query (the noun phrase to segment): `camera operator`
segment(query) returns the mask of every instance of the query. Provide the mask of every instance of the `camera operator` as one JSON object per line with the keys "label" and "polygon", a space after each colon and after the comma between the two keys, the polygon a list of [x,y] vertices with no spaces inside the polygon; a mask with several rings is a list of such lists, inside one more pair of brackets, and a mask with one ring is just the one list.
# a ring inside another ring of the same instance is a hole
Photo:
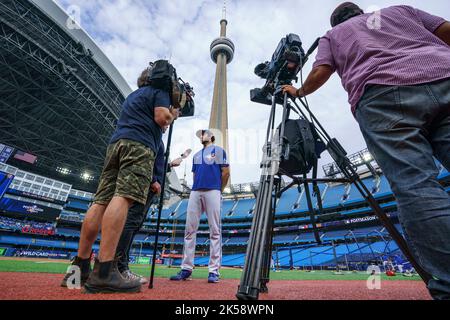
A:
{"label": "camera operator", "polygon": [[[145,205],[135,202],[129,210],[127,218],[116,252],[116,256],[118,260],[118,269],[124,278],[132,280],[137,278],[143,285],[149,281],[146,278],[136,274],[129,269],[129,254],[135,236],[141,228],[144,222],[151,205],[153,204],[156,197],[162,193],[161,186],[164,173],[165,153],[165,146],[162,140],[161,141],[154,167],[152,183],[148,194],[147,201]],[[182,164],[183,158],[177,158],[168,165],[167,171],[171,171],[171,168],[178,167]],[[164,133],[168,129],[164,127]]]}
{"label": "camera operator", "polygon": [[298,90],[290,86],[284,86],[284,91],[295,97],[303,97],[316,91],[337,71],[348,94],[353,113],[358,122],[369,149],[385,174],[398,201],[399,218],[411,249],[421,266],[436,278],[427,285],[434,299],[450,299],[450,198],[438,181],[438,170],[433,155],[450,171],[450,23],[441,18],[408,6],[393,6],[372,14],[366,14],[355,4],[347,2],[340,5],[331,16],[332,29],[320,41],[316,62],[303,87]]}
{"label": "camera operator", "polygon": [[[140,83],[142,86],[128,96],[123,104],[121,113],[116,130],[113,135],[108,148],[103,171],[99,182],[99,186],[92,205],[86,214],[82,227],[77,257],[73,260],[73,265],[79,267],[81,272],[81,283],[87,293],[116,292],[138,292],[141,288],[140,279],[125,279],[119,272],[115,255],[118,242],[124,226],[129,208],[136,202],[143,205],[146,203],[149,189],[152,181],[153,167],[162,136],[163,129],[171,124],[179,116],[179,105],[170,92],[154,88],[148,77],[150,68],[141,73]],[[95,262],[93,271],[90,270],[90,258],[93,245],[97,237],[101,227],[101,238],[99,254]],[[60,286],[66,287],[73,274],[68,272]]]}

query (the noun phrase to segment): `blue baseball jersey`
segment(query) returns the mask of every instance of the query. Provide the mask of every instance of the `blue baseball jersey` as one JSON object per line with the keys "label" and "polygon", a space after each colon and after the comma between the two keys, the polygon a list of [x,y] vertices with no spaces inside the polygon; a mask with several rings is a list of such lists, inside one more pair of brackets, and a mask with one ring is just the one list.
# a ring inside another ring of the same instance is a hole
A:
{"label": "blue baseball jersey", "polygon": [[222,148],[212,145],[203,149],[194,155],[192,172],[194,173],[194,184],[192,189],[193,191],[204,190],[217,190],[221,191],[222,183],[222,168],[229,167],[226,152]]}

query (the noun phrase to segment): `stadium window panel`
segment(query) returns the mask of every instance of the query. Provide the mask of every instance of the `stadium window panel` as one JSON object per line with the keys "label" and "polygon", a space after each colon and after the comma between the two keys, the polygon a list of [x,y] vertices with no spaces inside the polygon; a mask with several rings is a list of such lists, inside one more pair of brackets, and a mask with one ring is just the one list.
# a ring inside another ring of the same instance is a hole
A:
{"label": "stadium window panel", "polygon": [[26,174],[25,179],[32,181],[34,181],[35,177],[35,176],[30,174]]}
{"label": "stadium window panel", "polygon": [[53,186],[53,181],[48,179],[46,179],[45,182],[45,184],[49,186]]}
{"label": "stadium window panel", "polygon": [[15,175],[17,171],[18,170],[14,168],[9,166],[6,166],[6,169],[4,171],[7,173],[13,174]]}
{"label": "stadium window panel", "polygon": [[22,187],[26,188],[30,188],[32,186],[31,183],[26,182],[22,182]]}
{"label": "stadium window panel", "polygon": [[21,178],[25,177],[25,173],[22,171],[18,171],[15,176],[17,178]]}
{"label": "stadium window panel", "polygon": [[44,178],[40,177],[36,177],[35,182],[38,183],[42,184],[45,180]]}

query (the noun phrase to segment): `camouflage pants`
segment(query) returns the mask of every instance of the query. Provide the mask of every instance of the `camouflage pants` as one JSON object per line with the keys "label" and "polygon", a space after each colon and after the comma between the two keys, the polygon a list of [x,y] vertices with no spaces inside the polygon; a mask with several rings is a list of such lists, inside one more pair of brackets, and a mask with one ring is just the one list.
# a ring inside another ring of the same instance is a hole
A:
{"label": "camouflage pants", "polygon": [[94,203],[104,205],[109,204],[113,197],[123,197],[132,200],[141,204],[145,204],[146,202],[153,175],[153,168],[155,160],[155,153],[149,148],[138,142],[122,139],[108,147],[104,166],[97,192],[94,199]]}

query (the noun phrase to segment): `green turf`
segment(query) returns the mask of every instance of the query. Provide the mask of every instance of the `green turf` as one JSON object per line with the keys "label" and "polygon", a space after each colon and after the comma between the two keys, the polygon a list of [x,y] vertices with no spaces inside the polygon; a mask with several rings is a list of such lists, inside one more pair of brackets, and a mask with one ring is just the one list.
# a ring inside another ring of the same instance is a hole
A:
{"label": "green turf", "polygon": [[[67,270],[68,264],[64,263],[50,261],[46,262],[38,261],[0,260],[0,272],[14,272],[37,273],[42,273],[63,274]],[[282,271],[280,272],[272,272],[270,276],[272,280],[367,280],[368,275],[364,273],[349,273],[344,271],[342,275],[335,275],[330,271],[317,271],[313,272],[299,271]],[[176,268],[169,268],[165,266],[157,266],[155,273],[156,278],[167,278],[177,273],[180,269]],[[240,269],[221,269],[221,279],[240,279],[242,272]],[[150,267],[146,265],[131,265],[132,271],[144,276],[149,276],[150,271]],[[207,268],[196,268],[193,274],[193,278],[198,279],[207,278],[208,274]],[[420,281],[420,277],[416,276],[410,278],[401,276],[392,277],[388,277],[383,274],[382,277],[383,280],[413,280]]]}

